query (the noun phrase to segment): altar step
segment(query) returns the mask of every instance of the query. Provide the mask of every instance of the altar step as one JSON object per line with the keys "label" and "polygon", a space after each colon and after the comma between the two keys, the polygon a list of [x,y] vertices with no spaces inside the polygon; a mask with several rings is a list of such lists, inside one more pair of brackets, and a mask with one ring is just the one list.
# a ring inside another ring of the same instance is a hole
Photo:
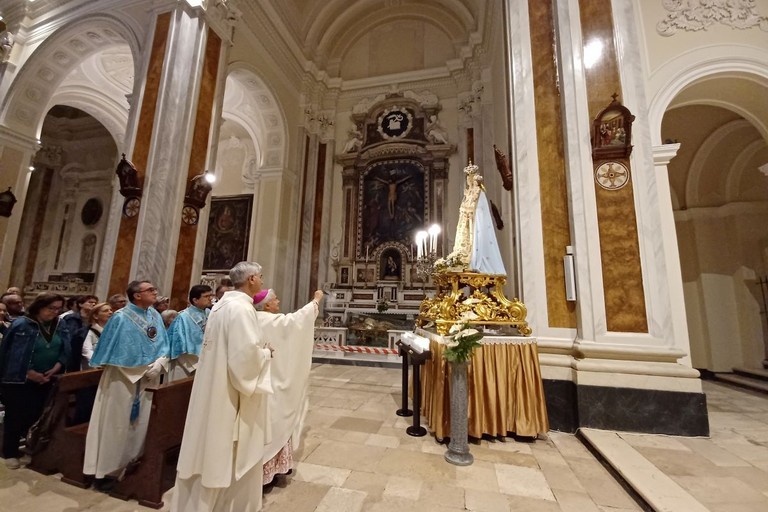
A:
{"label": "altar step", "polygon": [[755,391],[768,394],[768,370],[751,368],[734,368],[732,373],[715,373],[715,379],[719,381]]}
{"label": "altar step", "polygon": [[706,512],[710,510],[629,444],[616,432],[582,428],[578,434],[584,443],[613,470],[617,479],[635,493],[644,509],[662,512]]}

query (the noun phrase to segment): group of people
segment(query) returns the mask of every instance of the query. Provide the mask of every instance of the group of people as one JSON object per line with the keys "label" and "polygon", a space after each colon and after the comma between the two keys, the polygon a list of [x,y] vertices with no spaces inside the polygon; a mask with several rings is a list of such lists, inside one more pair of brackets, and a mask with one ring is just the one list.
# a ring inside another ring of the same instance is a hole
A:
{"label": "group of people", "polygon": [[19,290],[11,290],[2,296],[2,320],[0,348],[1,402],[6,406],[2,453],[8,468],[17,468],[24,462],[18,444],[42,412],[56,374],[99,367],[104,368],[90,411],[83,474],[94,476],[96,489],[109,491],[131,463],[139,459],[144,447],[152,398],[146,389],[161,383],[195,376],[179,459],[172,511],[260,510],[262,487],[281,474],[290,474],[307,406],[306,394],[313,346],[313,330],[323,292],[317,291],[310,303],[292,314],[280,315],[280,302],[274,290],[262,288],[261,266],[250,261],[237,264],[215,292],[208,285],[195,285],[189,290],[188,305],[167,326],[157,308],[163,309],[156,287],[149,281],[132,281],[123,295],[117,295],[102,303],[92,294],[75,298],[70,311],[62,314],[67,302],[62,296],[50,293],[39,294],[25,311]]}

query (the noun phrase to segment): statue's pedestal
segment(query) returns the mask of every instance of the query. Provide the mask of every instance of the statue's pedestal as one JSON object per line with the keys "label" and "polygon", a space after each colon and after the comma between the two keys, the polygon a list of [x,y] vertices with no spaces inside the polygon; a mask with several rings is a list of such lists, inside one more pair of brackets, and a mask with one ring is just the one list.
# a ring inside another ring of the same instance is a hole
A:
{"label": "statue's pedestal", "polygon": [[503,287],[506,282],[506,276],[457,271],[438,271],[433,274],[433,280],[437,289],[434,297],[426,298],[422,301],[417,323],[420,327],[432,322],[439,334],[444,335],[448,333],[452,325],[459,323],[481,326],[492,326],[496,328],[510,327],[517,329],[520,335],[527,336],[532,332],[526,321],[527,307],[516,298],[510,300],[505,297]]}

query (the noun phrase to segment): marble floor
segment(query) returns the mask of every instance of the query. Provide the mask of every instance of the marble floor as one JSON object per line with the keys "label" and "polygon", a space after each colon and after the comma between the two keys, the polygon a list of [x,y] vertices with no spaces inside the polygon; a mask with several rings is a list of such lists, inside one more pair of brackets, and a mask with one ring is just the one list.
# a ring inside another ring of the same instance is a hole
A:
{"label": "marble floor", "polygon": [[[405,434],[406,420],[393,415],[400,397],[400,373],[396,369],[316,364],[311,373],[311,407],[297,471],[286,481],[280,482],[265,495],[266,512],[445,511],[531,511],[616,512],[644,510],[575,435],[553,432],[533,443],[486,441],[470,446],[476,462],[470,467],[454,467],[443,460],[444,448],[431,437],[413,438]],[[641,495],[658,510],[689,512],[698,510],[725,511],[768,511],[768,397],[705,381],[709,403],[712,438],[698,439],[592,431],[590,440]],[[43,476],[24,468],[10,472],[0,462],[0,512],[44,511],[49,512],[149,510],[132,501],[124,502],[90,490],[82,490],[60,482],[56,476]],[[165,495],[167,511],[172,490]],[[668,486],[655,485],[661,478]]]}

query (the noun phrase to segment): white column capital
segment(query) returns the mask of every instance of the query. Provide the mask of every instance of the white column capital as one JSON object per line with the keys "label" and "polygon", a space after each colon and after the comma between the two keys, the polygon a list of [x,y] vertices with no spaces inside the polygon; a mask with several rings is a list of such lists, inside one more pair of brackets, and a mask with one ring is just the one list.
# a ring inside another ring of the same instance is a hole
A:
{"label": "white column capital", "polygon": [[655,146],[652,149],[654,165],[657,166],[666,166],[677,154],[681,145],[680,143],[675,143],[671,144],[667,144]]}
{"label": "white column capital", "polygon": [[18,150],[25,152],[35,152],[41,147],[41,142],[37,139],[17,132],[4,126],[0,126],[0,144],[13,147]]}

